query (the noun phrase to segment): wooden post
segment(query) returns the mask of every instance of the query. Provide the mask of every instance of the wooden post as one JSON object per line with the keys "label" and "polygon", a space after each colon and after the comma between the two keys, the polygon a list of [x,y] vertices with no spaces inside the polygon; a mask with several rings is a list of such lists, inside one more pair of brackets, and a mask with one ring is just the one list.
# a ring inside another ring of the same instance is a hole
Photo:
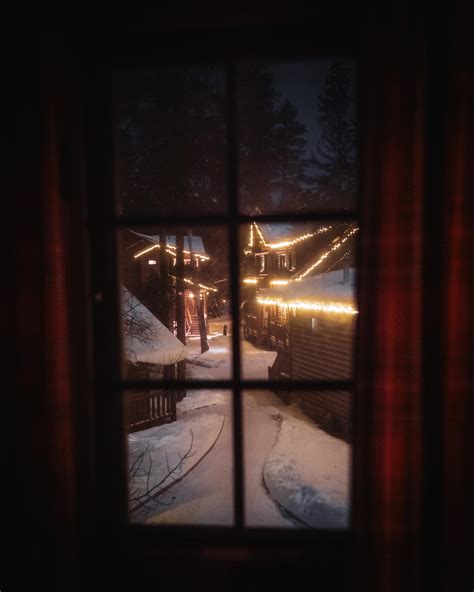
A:
{"label": "wooden post", "polygon": [[[166,229],[162,227],[159,230],[160,241],[159,258],[160,280],[160,311],[161,309],[160,320],[168,330],[170,326],[169,288],[169,261],[168,259],[166,239]],[[174,372],[174,367],[169,365],[164,365],[164,378],[169,379],[173,378]]]}
{"label": "wooden post", "polygon": [[[178,230],[176,234],[176,312],[177,334],[178,339],[186,346],[185,310],[185,297],[184,274],[184,231]],[[178,380],[186,380],[186,361],[184,360],[177,363],[177,376]],[[178,390],[177,398],[180,402],[186,395],[186,390]]]}
{"label": "wooden post", "polygon": [[[200,335],[201,349],[201,353],[204,353],[209,350],[204,312],[204,302],[200,295],[200,288],[197,286],[193,286],[193,292],[195,296],[197,308]],[[195,268],[192,235],[192,231],[188,229],[188,236],[190,255],[190,265],[193,275],[195,272]]]}

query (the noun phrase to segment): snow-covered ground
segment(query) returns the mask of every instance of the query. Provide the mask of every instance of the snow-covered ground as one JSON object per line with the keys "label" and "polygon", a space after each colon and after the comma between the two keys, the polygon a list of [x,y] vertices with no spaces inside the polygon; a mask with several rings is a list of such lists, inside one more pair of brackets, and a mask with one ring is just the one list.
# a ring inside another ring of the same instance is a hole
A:
{"label": "snow-covered ground", "polygon": [[[243,399],[246,522],[248,526],[296,528],[319,527],[340,528],[348,525],[350,445],[330,436],[320,429],[294,405],[286,406],[269,390],[244,392]],[[233,525],[233,466],[231,393],[221,390],[203,389],[188,392],[184,400],[178,403],[178,422],[130,435],[129,447],[132,461],[144,450],[157,452],[153,456],[154,477],[142,476],[135,484],[135,489],[159,482],[178,464],[178,469],[162,484],[165,488],[157,500],[133,518],[152,524],[188,524]],[[226,336],[222,334],[223,325],[232,326],[228,318],[223,317],[210,322],[209,351],[201,355],[199,338],[186,341],[189,352],[188,377],[199,379],[226,379],[231,377],[231,329]],[[267,379],[269,367],[277,354],[257,349],[247,342],[242,342],[243,377]],[[193,438],[193,447],[189,453],[190,433]]]}

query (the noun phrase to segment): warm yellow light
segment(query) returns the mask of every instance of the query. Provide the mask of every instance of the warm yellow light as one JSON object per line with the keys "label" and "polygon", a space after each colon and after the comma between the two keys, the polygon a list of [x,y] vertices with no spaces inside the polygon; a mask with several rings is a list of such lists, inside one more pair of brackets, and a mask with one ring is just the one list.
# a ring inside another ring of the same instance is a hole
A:
{"label": "warm yellow light", "polygon": [[274,286],[283,285],[287,285],[289,282],[289,280],[272,280],[270,283],[270,285]]}
{"label": "warm yellow light", "polygon": [[[217,292],[218,290],[214,288],[198,283],[196,283],[187,278],[183,278],[183,280],[184,282],[192,285],[196,285],[207,291],[210,291]],[[170,276],[172,277],[177,280],[176,276]]]}
{"label": "warm yellow light", "polygon": [[198,286],[204,289],[204,290],[216,292],[218,291],[217,289],[198,283]]}
{"label": "warm yellow light", "polygon": [[[160,244],[155,244],[145,249],[134,255],[135,259],[147,253],[156,248],[160,248]],[[166,252],[176,257],[176,246],[167,244]],[[194,253],[194,257],[203,260],[209,260],[210,258],[204,255]],[[190,250],[183,250],[183,253],[190,254]]]}
{"label": "warm yellow light", "polygon": [[252,247],[254,246],[254,239],[253,224],[251,224],[250,227],[250,233],[249,246]]}
{"label": "warm yellow light", "polygon": [[318,231],[311,233],[307,233],[293,239],[287,239],[279,242],[271,243],[266,243],[262,234],[257,224],[255,222],[255,228],[256,228],[261,240],[265,245],[271,249],[278,249],[290,246],[298,243],[321,233],[329,231],[333,227],[329,226],[320,228]]}
{"label": "warm yellow light", "polygon": [[266,244],[265,241],[265,240],[257,224],[255,222],[255,229],[256,229],[262,243]]}
{"label": "warm yellow light", "polygon": [[328,257],[331,252],[335,251],[341,247],[350,237],[358,231],[358,228],[354,228],[343,238],[339,241],[334,244],[331,248],[322,255],[320,257],[313,265],[304,272],[299,275],[295,278],[296,281],[300,281],[310,274],[317,266]]}
{"label": "warm yellow light", "polygon": [[352,305],[334,302],[312,301],[306,301],[294,300],[286,302],[279,300],[268,298],[257,298],[257,302],[262,305],[276,305],[282,308],[297,310],[295,309],[320,312],[325,312],[352,315],[359,313]]}
{"label": "warm yellow light", "polygon": [[256,278],[245,278],[243,281],[243,283],[248,284],[257,284],[258,279]]}
{"label": "warm yellow light", "polygon": [[152,246],[147,248],[142,251],[141,251],[135,255],[134,254],[134,258],[137,258],[149,252],[154,249],[158,248],[161,246],[158,244],[156,244]]}

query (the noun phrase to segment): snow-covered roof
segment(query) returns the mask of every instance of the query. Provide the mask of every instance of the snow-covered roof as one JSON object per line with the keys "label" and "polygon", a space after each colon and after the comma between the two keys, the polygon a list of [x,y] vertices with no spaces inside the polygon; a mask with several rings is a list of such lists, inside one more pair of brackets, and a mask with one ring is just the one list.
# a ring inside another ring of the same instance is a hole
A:
{"label": "snow-covered roof", "polygon": [[274,223],[270,224],[266,223],[259,223],[258,226],[262,233],[266,241],[272,242],[286,239],[290,240],[307,232],[307,227],[300,224],[298,224],[296,228],[294,225],[286,223]]}
{"label": "snow-covered roof", "polygon": [[[202,238],[198,236],[192,236],[184,235],[184,249],[198,255],[206,256],[207,254],[205,250]],[[149,242],[155,244],[160,244],[160,235],[150,235],[139,233],[135,231],[131,231],[132,233]],[[166,241],[167,245],[174,247],[176,246],[176,237],[172,235],[170,236],[166,235]],[[189,248],[191,243],[192,248],[193,249]]]}
{"label": "snow-covered roof", "polygon": [[122,286],[122,303],[123,337],[123,345],[125,358],[132,363],[143,362],[164,365],[176,363],[183,360],[189,355],[189,351],[184,344],[163,325],[132,293]]}
{"label": "snow-covered roof", "polygon": [[267,298],[284,302],[290,303],[297,300],[302,301],[306,300],[335,301],[343,303],[352,303],[355,299],[355,288],[356,272],[355,268],[349,268],[349,274],[348,281],[343,284],[343,270],[339,270],[325,273],[317,276],[308,277],[299,281],[292,281],[285,285],[268,288],[259,290],[259,296],[263,298]]}

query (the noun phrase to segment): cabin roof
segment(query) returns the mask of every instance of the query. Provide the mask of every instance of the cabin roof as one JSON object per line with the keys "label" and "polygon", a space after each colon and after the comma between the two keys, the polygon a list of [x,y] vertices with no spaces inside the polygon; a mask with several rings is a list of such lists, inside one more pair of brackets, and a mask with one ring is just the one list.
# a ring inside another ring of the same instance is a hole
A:
{"label": "cabin roof", "polygon": [[277,300],[288,303],[298,300],[313,300],[347,302],[353,302],[355,299],[356,268],[349,268],[348,280],[345,284],[343,281],[344,273],[343,269],[325,273],[315,276],[308,277],[299,281],[292,281],[287,284],[259,290],[259,297]]}
{"label": "cabin roof", "polygon": [[[184,235],[184,249],[198,255],[207,256],[207,254],[203,242],[202,238],[199,236],[192,236]],[[131,232],[135,235],[145,240],[150,243],[155,244],[160,244],[160,235],[150,235],[137,232],[132,230]],[[176,248],[176,236],[172,235],[166,235],[166,244]],[[192,250],[190,247],[191,244]]]}
{"label": "cabin roof", "polygon": [[268,242],[281,241],[286,239],[291,240],[308,232],[308,225],[299,223],[296,226],[288,223],[258,223],[258,227],[262,233],[264,238]]}
{"label": "cabin roof", "polygon": [[123,338],[124,357],[133,364],[139,362],[166,365],[176,363],[183,360],[189,355],[189,351],[183,343],[151,313],[149,309],[128,290],[122,285],[122,315],[124,322],[127,318],[138,324],[143,324],[145,328],[143,332],[144,336],[143,340],[124,333]]}

